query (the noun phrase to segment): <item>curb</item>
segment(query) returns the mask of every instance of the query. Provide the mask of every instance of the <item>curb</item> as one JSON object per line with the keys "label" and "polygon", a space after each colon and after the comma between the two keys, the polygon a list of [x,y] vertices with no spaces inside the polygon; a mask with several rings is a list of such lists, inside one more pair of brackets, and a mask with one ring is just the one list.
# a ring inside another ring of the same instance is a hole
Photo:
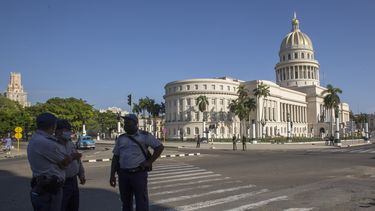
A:
{"label": "curb", "polygon": [[[165,155],[161,155],[160,158],[165,158],[180,157],[197,156],[202,155],[199,153],[188,153],[184,154],[177,154]],[[80,162],[87,163],[104,162],[108,162],[112,160],[111,158],[106,158],[102,159],[97,159],[87,160],[83,160]]]}

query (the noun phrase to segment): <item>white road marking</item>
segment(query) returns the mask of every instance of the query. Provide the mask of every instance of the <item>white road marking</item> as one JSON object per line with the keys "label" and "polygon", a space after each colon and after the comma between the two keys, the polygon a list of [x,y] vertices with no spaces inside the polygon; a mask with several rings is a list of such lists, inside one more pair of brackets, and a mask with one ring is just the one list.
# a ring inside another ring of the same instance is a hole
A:
{"label": "white road marking", "polygon": [[246,198],[251,197],[258,194],[264,193],[270,191],[267,189],[262,189],[262,190],[250,192],[248,193],[240,194],[218,199],[200,202],[194,204],[182,206],[180,206],[176,208],[169,209],[166,211],[187,211],[201,209],[208,207],[214,206],[243,199]]}
{"label": "white road marking", "polygon": [[158,171],[172,169],[181,169],[191,167],[195,167],[191,165],[187,165],[185,166],[179,166],[165,167],[154,167],[154,169],[152,170]]}
{"label": "white road marking", "polygon": [[188,174],[184,174],[169,176],[153,177],[152,177],[148,179],[149,181],[160,180],[169,179],[183,177],[197,176],[198,175],[211,174],[215,172],[209,171],[204,171],[206,172],[201,172]]}
{"label": "white road marking", "polygon": [[200,197],[214,194],[218,194],[228,192],[236,191],[238,190],[252,188],[256,186],[254,185],[247,185],[245,186],[240,186],[224,189],[220,189],[212,191],[199,194],[187,195],[175,197],[159,200],[154,202],[154,204],[160,204],[165,203],[179,201],[194,198],[198,198]]}
{"label": "white road marking", "polygon": [[[175,190],[166,191],[154,193],[148,194],[151,196],[164,195],[178,193],[187,191],[192,190],[199,189],[203,189],[215,186],[216,184],[212,184],[208,185],[203,185],[197,186],[186,188],[179,189]],[[242,181],[236,180],[234,181],[230,181],[222,183],[220,184],[226,184],[239,183]],[[170,186],[174,187],[176,186],[172,185]],[[212,181],[214,180],[209,180]],[[182,183],[185,184],[187,183]],[[164,185],[163,187],[165,187]],[[150,191],[150,188],[149,189]]]}
{"label": "white road marking", "polygon": [[176,187],[180,186],[195,185],[210,182],[214,182],[226,180],[230,179],[230,177],[226,177],[224,178],[220,178],[210,179],[194,181],[189,182],[177,183],[168,185],[154,186],[153,187],[151,186],[147,189],[152,190],[153,190],[165,188]]}
{"label": "white road marking", "polygon": [[284,210],[285,211],[310,211],[314,209],[315,208],[291,208]]}
{"label": "white road marking", "polygon": [[180,166],[192,166],[190,164],[180,163],[171,163],[169,164],[158,164],[154,166],[157,167],[165,167]]}
{"label": "white road marking", "polygon": [[214,185],[200,185],[202,186],[194,187],[186,188],[174,190],[161,192],[153,193],[149,194],[149,196],[153,196],[164,195],[178,193],[188,191],[190,190],[201,189],[212,187]]}
{"label": "white road marking", "polygon": [[192,170],[183,171],[173,172],[165,173],[153,174],[149,174],[151,177],[158,176],[170,175],[179,174],[191,173],[195,172],[199,172],[206,171],[205,169],[194,169]]}
{"label": "white road marking", "polygon": [[167,180],[157,181],[149,182],[149,184],[157,184],[168,183],[172,182],[181,181],[191,180],[204,178],[215,177],[221,176],[221,174],[212,174],[214,175],[209,175],[199,176],[187,178],[182,178]]}
{"label": "white road marking", "polygon": [[281,196],[277,197],[254,203],[249,204],[235,208],[227,210],[225,211],[243,211],[251,209],[254,209],[268,204],[272,202],[284,200],[288,200],[288,197],[286,196]]}
{"label": "white road marking", "polygon": [[199,167],[190,167],[182,169],[179,169],[175,170],[177,169],[162,170],[158,171],[154,171],[154,170],[149,173],[149,175],[160,173],[173,172],[183,171],[188,170],[192,170],[199,169]]}

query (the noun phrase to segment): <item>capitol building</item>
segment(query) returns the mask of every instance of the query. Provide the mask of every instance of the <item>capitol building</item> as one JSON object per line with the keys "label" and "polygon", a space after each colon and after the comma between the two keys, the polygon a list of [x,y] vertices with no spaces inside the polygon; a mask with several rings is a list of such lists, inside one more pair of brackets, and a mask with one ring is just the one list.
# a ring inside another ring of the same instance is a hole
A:
{"label": "capitol building", "polygon": [[[194,138],[198,135],[203,136],[204,128],[214,124],[215,128],[212,134],[217,138],[229,138],[240,133],[240,120],[234,114],[229,111],[228,105],[238,97],[237,91],[239,86],[243,85],[250,93],[261,84],[269,87],[270,95],[265,98],[259,98],[256,111],[252,111],[250,115],[250,122],[255,122],[255,127],[251,127],[249,122],[246,133],[248,137],[260,138],[265,135],[266,137],[287,136],[289,128],[287,123],[292,122],[291,135],[297,137],[321,137],[328,133],[332,115],[331,110],[325,108],[323,100],[322,93],[327,88],[320,86],[319,62],[316,60],[312,40],[299,29],[299,21],[294,14],[291,32],[287,34],[281,43],[279,54],[279,60],[275,66],[275,82],[263,80],[244,81],[227,77],[190,79],[174,81],[165,85],[165,100],[166,110],[165,125],[167,138]],[[339,106],[339,119],[341,131],[345,128],[345,124],[349,121],[349,105],[342,102]],[[200,112],[195,100],[200,96],[207,96],[209,104],[205,113]],[[204,126],[203,122],[204,114],[207,119]]]}

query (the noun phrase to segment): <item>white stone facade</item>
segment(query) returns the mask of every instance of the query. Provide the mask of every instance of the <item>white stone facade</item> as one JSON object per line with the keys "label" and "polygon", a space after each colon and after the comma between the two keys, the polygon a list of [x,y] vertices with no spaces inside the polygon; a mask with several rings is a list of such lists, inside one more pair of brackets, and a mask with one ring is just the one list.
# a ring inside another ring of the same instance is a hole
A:
{"label": "white stone facade", "polygon": [[24,107],[30,106],[32,104],[31,103],[27,101],[27,93],[28,92],[24,91],[21,81],[21,74],[19,73],[11,72],[10,77],[10,81],[8,85],[7,90],[5,93],[5,95],[8,99],[16,101],[22,105]]}
{"label": "white stone facade", "polygon": [[[266,99],[260,98],[257,104],[257,109],[250,114],[250,120],[247,124],[247,129],[245,134],[249,137],[253,138],[282,136],[286,137],[290,126],[291,137],[319,137],[329,134],[331,120],[334,115],[331,110],[325,109],[322,93],[327,88],[320,86],[319,70],[320,66],[315,58],[315,54],[311,40],[307,35],[300,31],[298,20],[295,15],[292,21],[292,31],[286,35],[282,42],[279,53],[280,61],[275,65],[276,83],[264,80],[242,81],[225,77],[212,79],[194,79],[170,82],[165,86],[166,120],[167,138],[194,138],[197,134],[203,135],[203,116],[195,104],[195,99],[201,95],[206,96],[209,100],[209,107],[208,111],[209,119],[206,125],[215,124],[219,127],[214,131],[216,138],[229,138],[239,134],[239,119],[229,112],[228,106],[231,100],[237,99],[237,88],[241,83],[252,95],[255,88],[262,83],[270,87],[270,95]],[[340,128],[344,128],[349,120],[349,105],[341,102],[339,109]],[[251,121],[255,123],[255,131],[252,131]]]}
{"label": "white stone facade", "polygon": [[176,81],[169,83],[165,86],[165,96],[166,114],[165,119],[166,133],[168,138],[193,138],[199,134],[202,136],[203,130],[203,113],[198,110],[198,106],[196,104],[196,100],[199,96],[203,95],[208,98],[209,104],[205,115],[208,115],[208,121],[204,123],[208,126],[211,124],[217,124],[216,135],[220,138],[228,138],[232,137],[234,133],[238,135],[239,127],[239,121],[235,118],[229,112],[228,106],[231,101],[237,99],[237,91],[238,87],[242,81],[226,77],[221,78],[207,79],[196,79]]}

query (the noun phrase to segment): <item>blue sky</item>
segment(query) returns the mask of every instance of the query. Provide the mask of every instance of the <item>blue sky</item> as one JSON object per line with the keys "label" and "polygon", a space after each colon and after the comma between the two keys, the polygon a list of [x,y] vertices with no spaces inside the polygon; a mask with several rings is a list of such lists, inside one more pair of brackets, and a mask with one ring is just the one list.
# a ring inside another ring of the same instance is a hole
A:
{"label": "blue sky", "polygon": [[11,71],[21,72],[24,87],[29,92],[29,99],[32,103],[43,102],[54,96],[82,98],[97,108],[116,106],[127,109],[126,100],[128,94],[132,93],[136,99],[148,96],[160,102],[164,93],[164,84],[176,80],[195,78],[229,76],[243,80],[265,79],[275,81],[274,67],[278,60],[278,52],[282,39],[291,29],[291,19],[295,10],[300,21],[300,29],[313,40],[316,58],[320,63],[321,84],[325,86],[330,83],[343,90],[342,101],[348,102],[354,112],[375,112],[375,98],[372,94],[375,75],[375,1],[367,0],[338,1],[250,0],[153,0],[147,1],[101,0],[0,0],[0,90],[5,91]]}

